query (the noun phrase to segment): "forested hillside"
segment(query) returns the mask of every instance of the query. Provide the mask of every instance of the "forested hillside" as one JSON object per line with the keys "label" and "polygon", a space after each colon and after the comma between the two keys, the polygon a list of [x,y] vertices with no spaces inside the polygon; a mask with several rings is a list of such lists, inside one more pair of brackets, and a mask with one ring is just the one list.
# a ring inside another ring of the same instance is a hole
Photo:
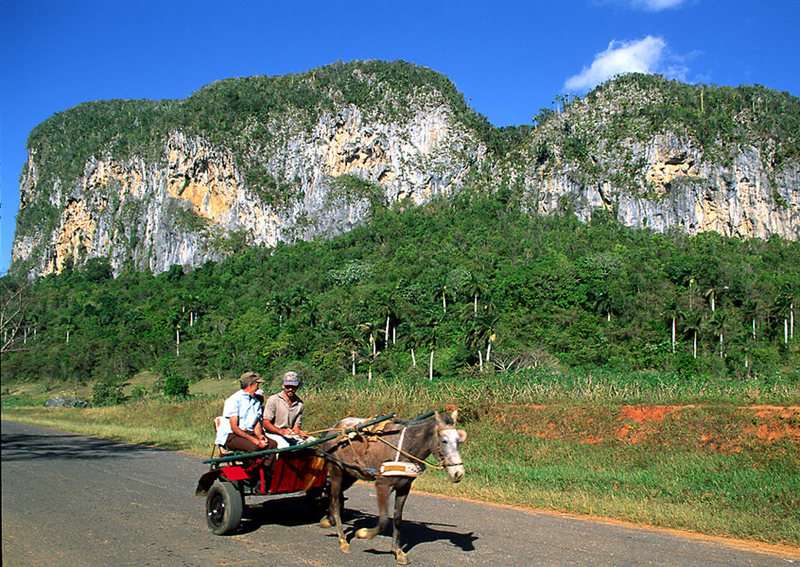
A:
{"label": "forested hillside", "polygon": [[[123,381],[144,368],[190,381],[202,377],[232,377],[250,368],[270,375],[293,363],[310,381],[325,382],[403,377],[465,377],[502,373],[556,372],[573,369],[650,373],[680,380],[699,380],[707,376],[768,381],[777,374],[799,377],[800,351],[794,332],[794,309],[800,286],[800,244],[779,238],[742,240],[709,233],[691,237],[676,230],[663,234],[626,228],[601,210],[583,224],[569,212],[545,217],[531,216],[505,189],[492,194],[468,190],[451,199],[439,199],[414,210],[377,206],[372,223],[332,239],[255,248],[188,270],[178,265],[159,275],[130,270],[113,279],[107,259],[95,259],[26,285],[3,277],[4,331],[2,380]],[[23,307],[15,320],[13,306]]]}

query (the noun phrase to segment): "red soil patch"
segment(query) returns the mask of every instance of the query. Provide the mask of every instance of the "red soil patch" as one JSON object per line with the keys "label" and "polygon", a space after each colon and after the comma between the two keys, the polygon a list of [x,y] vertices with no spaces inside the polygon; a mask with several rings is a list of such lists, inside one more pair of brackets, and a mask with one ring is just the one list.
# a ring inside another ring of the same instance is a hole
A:
{"label": "red soil patch", "polygon": [[501,429],[505,429],[517,434],[524,436],[536,435],[541,437],[545,436],[537,432],[535,425],[531,424],[527,419],[530,413],[539,410],[545,409],[547,406],[537,405],[509,404],[503,406],[501,411],[490,417],[493,426]]}
{"label": "red soil patch", "polygon": [[678,412],[683,409],[694,407],[693,405],[677,406],[638,405],[636,406],[623,406],[621,410],[622,418],[630,419],[637,423],[643,423],[647,422],[660,423],[669,415]]}
{"label": "red soil patch", "polygon": [[541,438],[553,440],[560,437],[556,424],[552,423],[547,423],[547,431],[543,432],[537,433],[537,436]]}
{"label": "red soil patch", "polygon": [[[675,427],[677,420],[681,420],[683,411],[698,406],[692,405],[662,405],[646,404],[622,406],[617,417],[618,426],[614,426],[603,420],[598,420],[579,408],[571,409],[569,414],[558,417],[541,415],[538,419],[532,419],[532,414],[548,408],[540,405],[507,404],[490,417],[493,426],[523,437],[536,437],[552,441],[565,440],[585,444],[597,444],[609,439],[629,443],[640,443],[653,436],[663,435],[663,427]],[[682,429],[685,434],[696,439],[697,447],[710,452],[734,453],[741,451],[745,445],[755,442],[770,443],[784,439],[800,444],[800,406],[774,406],[760,405],[741,407],[740,411],[749,413],[752,417],[737,427],[723,431],[706,430],[694,420],[688,419]]]}
{"label": "red soil patch", "polygon": [[762,405],[742,408],[743,411],[752,411],[758,419],[758,423],[745,429],[745,433],[756,436],[764,441],[773,442],[786,437],[800,443],[800,406],[786,406],[788,407]]}
{"label": "red soil patch", "polygon": [[674,415],[676,419],[680,418],[680,410],[695,407],[691,405],[679,406],[663,406],[649,404],[645,405],[623,406],[619,420],[629,420],[633,423],[625,423],[617,430],[615,435],[618,440],[634,443],[640,442],[647,436],[657,430],[656,424],[662,423],[669,416]]}

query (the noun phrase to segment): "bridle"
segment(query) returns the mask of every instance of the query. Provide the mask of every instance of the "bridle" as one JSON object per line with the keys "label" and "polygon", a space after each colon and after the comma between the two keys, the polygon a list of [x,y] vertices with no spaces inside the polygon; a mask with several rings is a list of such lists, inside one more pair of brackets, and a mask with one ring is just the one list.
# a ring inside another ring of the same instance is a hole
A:
{"label": "bridle", "polygon": [[436,456],[439,461],[441,468],[445,469],[450,467],[463,466],[463,461],[461,461],[454,463],[445,464],[446,457],[441,448],[440,438],[441,432],[449,430],[455,431],[457,436],[457,429],[453,426],[437,426],[435,430],[436,434],[435,436]]}

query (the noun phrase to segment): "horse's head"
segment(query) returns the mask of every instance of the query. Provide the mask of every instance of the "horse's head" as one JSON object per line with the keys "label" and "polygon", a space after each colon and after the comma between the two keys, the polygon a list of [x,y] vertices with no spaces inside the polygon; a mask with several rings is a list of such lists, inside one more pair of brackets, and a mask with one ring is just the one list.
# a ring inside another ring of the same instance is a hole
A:
{"label": "horse's head", "polygon": [[437,425],[435,439],[436,447],[434,452],[441,464],[447,471],[452,482],[459,482],[464,478],[465,472],[463,464],[460,457],[459,446],[466,438],[466,432],[463,430],[457,430],[455,426],[457,415],[457,409],[449,415],[436,413],[435,416]]}

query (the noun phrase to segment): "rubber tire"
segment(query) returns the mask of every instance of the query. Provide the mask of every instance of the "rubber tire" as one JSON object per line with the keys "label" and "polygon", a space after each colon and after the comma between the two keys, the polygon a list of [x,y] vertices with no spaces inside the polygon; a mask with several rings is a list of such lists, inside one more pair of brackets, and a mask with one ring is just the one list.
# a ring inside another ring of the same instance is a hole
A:
{"label": "rubber tire", "polygon": [[215,535],[223,535],[234,531],[238,526],[241,520],[244,506],[243,497],[239,490],[231,482],[222,482],[216,481],[209,491],[206,500],[206,517],[209,528]]}

